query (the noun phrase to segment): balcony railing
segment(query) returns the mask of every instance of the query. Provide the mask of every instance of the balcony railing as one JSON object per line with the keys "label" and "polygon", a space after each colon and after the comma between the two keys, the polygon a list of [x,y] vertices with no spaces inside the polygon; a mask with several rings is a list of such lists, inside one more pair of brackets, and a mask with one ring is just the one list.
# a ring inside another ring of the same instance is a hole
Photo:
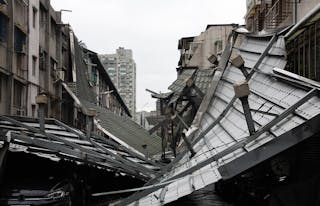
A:
{"label": "balcony railing", "polygon": [[288,19],[288,17],[292,16],[292,3],[289,1],[291,0],[277,0],[268,11],[265,18],[266,20],[265,22],[267,30],[268,29],[273,29],[278,27],[282,23],[286,20]]}

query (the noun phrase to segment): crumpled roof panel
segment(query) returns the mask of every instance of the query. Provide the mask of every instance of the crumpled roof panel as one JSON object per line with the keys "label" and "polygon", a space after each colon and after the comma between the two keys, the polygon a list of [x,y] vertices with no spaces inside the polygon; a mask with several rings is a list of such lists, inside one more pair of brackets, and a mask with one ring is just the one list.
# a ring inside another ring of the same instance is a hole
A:
{"label": "crumpled roof panel", "polygon": [[195,78],[194,82],[197,87],[201,90],[201,92],[205,94],[214,74],[214,69],[198,69],[195,75]]}
{"label": "crumpled roof panel", "polygon": [[175,93],[180,93],[182,92],[186,85],[186,81],[191,78],[196,71],[196,69],[184,69],[180,75],[178,77],[168,88],[170,90],[174,92]]}
{"label": "crumpled roof panel", "polygon": [[[147,149],[149,155],[153,155],[161,153],[162,149],[161,144],[161,138],[156,135],[151,135],[143,128],[132,120],[126,117],[117,115],[110,111],[85,100],[80,101],[88,108],[94,108],[97,112],[97,116],[94,118],[99,120],[99,124],[110,133],[138,151],[143,154],[145,154]],[[146,145],[146,150],[141,146]]]}
{"label": "crumpled roof panel", "polygon": [[[82,49],[78,43],[77,38],[74,38],[76,43],[75,44],[75,64],[76,68],[77,82],[72,84],[76,87],[77,92],[75,96],[79,99],[81,104],[87,109],[92,108],[96,109],[98,115],[95,119],[101,120],[98,122],[104,129],[119,139],[125,144],[134,149],[142,154],[146,154],[147,149],[148,155],[152,155],[160,153],[162,151],[161,142],[161,138],[155,135],[150,135],[146,130],[129,118],[120,116],[100,106],[96,105],[96,98],[93,91],[93,88],[89,85],[86,72],[87,68],[84,61],[83,56]],[[146,144],[146,150],[141,146]]]}
{"label": "crumpled roof panel", "polygon": [[[278,139],[286,134],[291,135],[291,130],[298,128],[303,124],[320,114],[320,103],[319,92],[310,89],[304,89],[295,84],[291,84],[273,73],[273,68],[284,69],[286,62],[284,54],[285,49],[282,37],[277,39],[266,56],[262,55],[271,41],[271,37],[245,37],[240,48],[234,48],[233,53],[239,53],[243,57],[247,71],[253,74],[249,80],[250,95],[248,99],[256,132],[250,136],[240,100],[236,98],[233,87],[234,83],[245,79],[244,75],[238,68],[228,65],[223,73],[215,91],[195,133],[187,138],[192,138],[193,148],[196,153],[194,157],[190,158],[190,152],[185,152],[181,159],[173,165],[169,171],[163,174],[158,181],[162,186],[138,193],[127,199],[125,203],[144,205],[161,205],[175,200],[205,186],[218,181],[226,174],[221,173],[226,165],[240,160],[244,156],[258,149],[265,144]],[[259,58],[263,58],[262,63],[253,71],[254,66],[259,62]],[[281,151],[275,150],[274,154]],[[236,172],[244,171],[240,169]]]}
{"label": "crumpled roof panel", "polygon": [[[37,119],[21,117],[16,117],[0,116],[0,131],[4,134],[0,136],[0,149],[4,147],[5,142],[9,143],[9,151],[25,153],[58,162],[59,161],[64,160],[73,162],[78,165],[87,165],[108,171],[118,172],[135,177],[149,179],[148,175],[146,176],[140,171],[153,170],[158,170],[158,168],[150,164],[137,156],[132,156],[132,154],[116,143],[92,133],[90,140],[82,131],[70,127],[59,121],[54,119],[45,119],[45,129],[46,135],[40,132],[40,125]],[[141,169],[137,171],[129,165],[134,165]]]}

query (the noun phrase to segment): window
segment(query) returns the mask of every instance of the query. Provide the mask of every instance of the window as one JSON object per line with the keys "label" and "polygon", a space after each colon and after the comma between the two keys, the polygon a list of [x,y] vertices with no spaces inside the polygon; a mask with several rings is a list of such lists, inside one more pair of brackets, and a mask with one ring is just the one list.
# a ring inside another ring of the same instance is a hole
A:
{"label": "window", "polygon": [[36,28],[37,14],[38,11],[37,8],[33,7],[33,9],[32,13],[33,11],[32,16],[32,22],[33,28]]}
{"label": "window", "polygon": [[51,75],[55,75],[56,73],[56,65],[57,65],[56,61],[52,58],[50,58],[50,65]]}
{"label": "window", "polygon": [[8,24],[8,20],[6,16],[1,13],[0,14],[0,42],[5,42],[7,39]]}
{"label": "window", "polygon": [[15,80],[14,87],[14,99],[13,103],[15,107],[20,109],[22,106],[22,96],[23,86],[20,82],[16,81]]}
{"label": "window", "polygon": [[32,75],[35,76],[36,72],[37,58],[36,56],[32,56]]}
{"label": "window", "polygon": [[95,86],[97,82],[97,71],[95,67],[92,67],[91,72],[90,80],[93,84]]}
{"label": "window", "polygon": [[223,48],[221,47],[223,47],[222,40],[217,40],[217,42],[216,40],[214,44],[215,46],[215,54],[216,54],[222,51]]}
{"label": "window", "polygon": [[310,25],[293,40],[286,45],[288,53],[288,62],[286,66],[286,70],[297,74],[313,80],[320,81],[320,66],[319,62],[320,56],[320,21]]}
{"label": "window", "polygon": [[16,26],[14,32],[15,37],[14,35],[15,40],[14,43],[15,52],[21,53],[25,53],[26,51],[26,36],[24,32],[22,31],[17,27]]}
{"label": "window", "polygon": [[53,18],[51,18],[51,25],[50,23],[51,27],[50,30],[50,35],[52,39],[55,39],[56,35],[56,24]]}
{"label": "window", "polygon": [[36,107],[36,105],[34,104],[31,105],[32,113],[32,117],[35,117]]}
{"label": "window", "polygon": [[47,56],[46,52],[40,47],[39,52],[39,69],[42,70],[46,70]]}
{"label": "window", "polygon": [[44,28],[46,24],[47,20],[47,13],[45,8],[43,7],[45,6],[40,5],[40,27]]}

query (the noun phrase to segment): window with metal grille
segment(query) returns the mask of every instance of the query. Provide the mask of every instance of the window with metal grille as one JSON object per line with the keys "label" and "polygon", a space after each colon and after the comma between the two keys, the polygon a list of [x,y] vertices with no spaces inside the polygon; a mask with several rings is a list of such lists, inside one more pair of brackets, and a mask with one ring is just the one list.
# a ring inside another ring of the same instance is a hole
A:
{"label": "window with metal grille", "polygon": [[36,56],[32,56],[32,75],[35,76],[36,72],[37,58]]}
{"label": "window with metal grille", "polygon": [[6,16],[1,13],[0,14],[0,42],[4,42],[7,41],[8,24],[8,20]]}
{"label": "window with metal grille", "polygon": [[34,29],[36,27],[37,15],[38,12],[37,8],[33,7],[32,12],[32,23]]}
{"label": "window with metal grille", "polygon": [[23,84],[19,83],[21,82],[15,81],[14,84],[14,99],[13,103],[16,108],[21,108],[22,106],[22,100]]}
{"label": "window with metal grille", "polygon": [[26,52],[26,34],[17,27],[15,25],[14,36],[14,44],[15,52],[24,53]]}
{"label": "window with metal grille", "polygon": [[313,80],[320,81],[320,19],[318,21],[310,25],[302,32],[293,40],[287,43],[288,61],[286,68],[286,70],[290,71],[297,74]]}
{"label": "window with metal grille", "polygon": [[41,47],[39,50],[39,69],[42,70],[46,70],[47,64],[46,66],[47,62],[47,54]]}

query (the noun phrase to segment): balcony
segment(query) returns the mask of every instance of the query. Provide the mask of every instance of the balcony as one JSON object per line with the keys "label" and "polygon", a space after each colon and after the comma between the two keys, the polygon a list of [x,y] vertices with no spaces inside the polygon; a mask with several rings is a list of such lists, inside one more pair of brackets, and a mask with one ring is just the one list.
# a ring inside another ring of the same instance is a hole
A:
{"label": "balcony", "polygon": [[279,27],[288,25],[292,20],[292,3],[288,0],[277,0],[268,11],[265,18],[265,23],[266,29],[275,29]]}
{"label": "balcony", "polygon": [[261,4],[261,0],[247,0],[246,2],[247,10],[246,19],[247,19],[255,14],[257,6],[260,6]]}

